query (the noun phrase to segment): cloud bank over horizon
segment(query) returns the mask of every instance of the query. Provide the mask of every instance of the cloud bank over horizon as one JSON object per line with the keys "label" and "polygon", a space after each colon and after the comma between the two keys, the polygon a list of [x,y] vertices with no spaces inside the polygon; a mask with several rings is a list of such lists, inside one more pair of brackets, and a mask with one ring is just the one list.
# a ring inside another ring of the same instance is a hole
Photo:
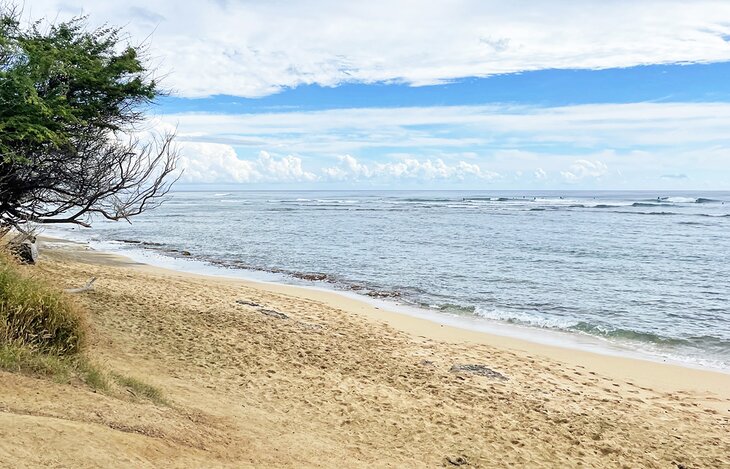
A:
{"label": "cloud bank over horizon", "polygon": [[201,97],[221,94],[245,97],[261,97],[301,85],[314,84],[327,87],[347,83],[404,83],[414,86],[440,84],[464,78],[550,69],[606,69],[652,64],[699,63],[730,61],[730,2],[699,0],[693,2],[648,0],[644,1],[526,2],[514,3],[475,0],[441,1],[398,1],[343,2],[328,0],[301,2],[201,1],[184,5],[171,0],[110,2],[36,0],[25,6],[24,17],[60,21],[84,13],[92,24],[124,24],[133,41],[149,41],[152,60],[158,64],[167,86],[182,97]]}
{"label": "cloud bank over horizon", "polygon": [[417,108],[369,108],[226,115],[207,113],[190,113],[162,116],[156,125],[161,128],[177,127],[186,172],[182,181],[189,183],[313,183],[343,187],[421,186],[487,188],[530,187],[538,188],[687,187],[722,189],[730,177],[730,103],[631,103],[555,107],[515,106],[448,106]]}

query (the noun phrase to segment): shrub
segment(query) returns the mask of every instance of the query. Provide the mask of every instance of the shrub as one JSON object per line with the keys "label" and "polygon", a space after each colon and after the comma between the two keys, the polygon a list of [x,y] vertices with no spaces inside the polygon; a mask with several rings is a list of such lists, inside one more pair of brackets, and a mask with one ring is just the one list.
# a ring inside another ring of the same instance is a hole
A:
{"label": "shrub", "polygon": [[169,405],[158,389],[137,379],[114,373],[110,374],[91,362],[84,351],[88,327],[82,313],[68,297],[40,280],[23,274],[10,256],[0,251],[0,370],[15,372],[50,378],[63,384],[78,379],[96,390],[113,393],[119,389],[139,399],[147,399],[157,404]]}
{"label": "shrub", "polygon": [[40,280],[22,275],[9,257],[2,255],[0,259],[0,344],[25,346],[41,353],[59,356],[77,355],[83,349],[86,336],[86,324],[78,308],[61,292],[50,287]]}

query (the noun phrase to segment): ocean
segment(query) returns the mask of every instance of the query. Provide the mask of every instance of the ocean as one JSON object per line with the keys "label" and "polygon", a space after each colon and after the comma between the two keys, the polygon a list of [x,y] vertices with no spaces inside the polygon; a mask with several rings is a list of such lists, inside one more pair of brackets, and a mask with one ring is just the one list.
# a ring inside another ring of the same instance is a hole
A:
{"label": "ocean", "polygon": [[390,191],[213,191],[172,193],[164,205],[133,219],[132,223],[95,220],[93,229],[57,228],[47,232],[154,262],[175,259],[175,266],[205,266],[241,276],[341,290],[397,304],[486,329],[510,326],[529,332],[555,331],[657,359],[730,371],[730,192],[675,193],[637,192]]}

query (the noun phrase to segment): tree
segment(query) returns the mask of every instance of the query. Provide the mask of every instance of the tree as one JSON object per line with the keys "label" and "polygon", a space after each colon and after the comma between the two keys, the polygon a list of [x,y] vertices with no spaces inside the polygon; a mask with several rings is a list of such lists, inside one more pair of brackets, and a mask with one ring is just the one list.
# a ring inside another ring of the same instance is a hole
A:
{"label": "tree", "polygon": [[162,91],[143,62],[143,47],[125,44],[120,29],[109,27],[89,29],[84,16],[43,29],[40,21],[22,29],[16,10],[0,5],[0,229],[14,227],[21,230],[28,223],[72,223],[88,226],[93,214],[112,220],[128,219],[162,202],[173,183],[177,153],[173,143],[174,134],[165,134],[143,141],[137,136],[146,117],[145,112]]}

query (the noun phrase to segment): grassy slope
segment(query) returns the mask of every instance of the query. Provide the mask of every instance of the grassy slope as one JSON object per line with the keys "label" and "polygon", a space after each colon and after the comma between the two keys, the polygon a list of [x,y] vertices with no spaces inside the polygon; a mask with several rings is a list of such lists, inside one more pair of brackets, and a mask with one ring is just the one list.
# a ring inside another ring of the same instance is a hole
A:
{"label": "grassy slope", "polygon": [[60,383],[80,381],[97,390],[110,391],[114,388],[125,390],[134,396],[164,404],[160,391],[136,379],[123,376],[115,372],[107,373],[92,362],[86,353],[89,328],[84,311],[70,297],[42,280],[22,273],[11,256],[0,253],[0,369],[35,376],[51,378]]}

